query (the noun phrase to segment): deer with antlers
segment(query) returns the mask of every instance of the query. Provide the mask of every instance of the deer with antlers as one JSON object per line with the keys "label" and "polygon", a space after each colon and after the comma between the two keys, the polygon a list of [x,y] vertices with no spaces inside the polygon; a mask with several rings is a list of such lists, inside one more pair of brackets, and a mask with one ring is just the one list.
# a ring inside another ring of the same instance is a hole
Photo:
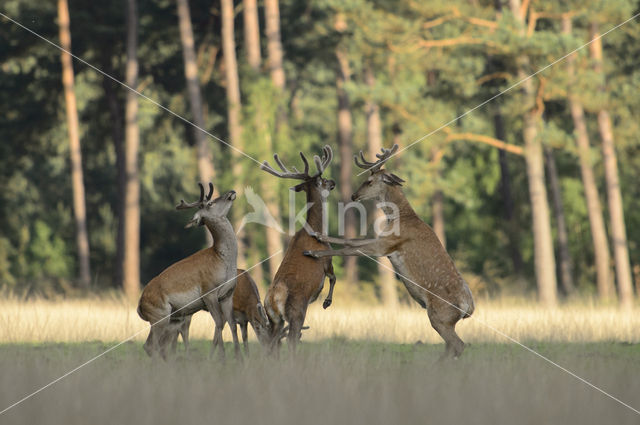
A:
{"label": "deer with antlers", "polygon": [[422,221],[411,207],[401,189],[404,180],[382,168],[384,164],[399,149],[397,144],[390,149],[383,149],[376,162],[367,162],[360,150],[360,160],[355,156],[355,165],[370,171],[370,175],[351,197],[353,201],[373,200],[378,201],[386,216],[386,227],[380,230],[378,237],[370,239],[344,239],[325,236],[318,231],[312,235],[320,242],[344,245],[343,249],[313,250],[306,250],[305,255],[315,258],[325,258],[333,256],[359,256],[376,257],[387,256],[412,298],[426,309],[432,326],[445,341],[446,347],[444,355],[456,358],[461,355],[464,349],[464,344],[455,331],[456,322],[470,316],[474,310],[474,304],[471,291],[431,227]]}
{"label": "deer with antlers", "polygon": [[159,354],[166,359],[168,348],[186,318],[199,310],[207,309],[215,321],[216,326],[213,342],[212,355],[218,345],[221,349],[221,356],[224,357],[224,348],[222,344],[222,330],[226,322],[230,323],[236,356],[240,355],[238,337],[233,318],[233,310],[232,297],[236,283],[237,243],[235,233],[227,215],[236,197],[236,191],[230,190],[212,201],[213,185],[209,182],[209,194],[204,196],[204,187],[200,184],[200,198],[197,202],[185,203],[183,199],[176,208],[180,210],[194,208],[198,209],[185,227],[205,225],[213,236],[214,245],[198,252],[170,266],[148,283],[145,287],[139,301],[138,310],[139,317],[151,323],[151,330],[143,348],[151,356]]}
{"label": "deer with antlers", "polygon": [[302,331],[308,305],[317,299],[323,288],[325,277],[329,278],[330,285],[329,292],[323,304],[325,309],[331,305],[336,278],[334,274],[331,258],[316,260],[303,255],[303,251],[329,248],[328,244],[315,239],[310,233],[321,232],[324,220],[324,205],[329,194],[336,186],[333,180],[323,178],[322,174],[333,159],[333,154],[330,146],[324,146],[322,158],[314,154],[314,161],[318,172],[309,175],[309,164],[304,154],[299,152],[305,168],[301,173],[293,166],[290,171],[282,162],[276,153],[273,158],[282,171],[275,170],[266,160],[261,164],[261,169],[279,178],[301,180],[302,182],[291,188],[296,192],[305,191],[307,203],[307,217],[302,229],[296,232],[289,243],[282,262],[267,292],[264,303],[270,322],[270,341],[269,348],[273,350],[278,348],[282,337],[286,335],[289,348],[294,352]]}

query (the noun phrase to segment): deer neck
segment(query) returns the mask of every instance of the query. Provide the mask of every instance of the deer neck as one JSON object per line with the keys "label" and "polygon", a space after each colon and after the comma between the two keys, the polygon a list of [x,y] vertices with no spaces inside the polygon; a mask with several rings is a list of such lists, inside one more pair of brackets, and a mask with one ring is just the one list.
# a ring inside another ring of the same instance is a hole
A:
{"label": "deer neck", "polygon": [[401,189],[397,187],[390,187],[387,191],[384,198],[384,202],[394,205],[397,208],[389,207],[381,207],[386,216],[388,221],[391,222],[400,219],[416,218],[417,215],[409,203]]}
{"label": "deer neck", "polygon": [[231,224],[227,218],[214,221],[206,221],[205,224],[208,229],[212,234],[214,243],[213,248],[223,259],[229,259],[229,262],[225,261],[228,265],[231,259],[233,262],[233,268],[236,269],[237,249],[237,242],[235,233]]}
{"label": "deer neck", "polygon": [[318,190],[311,189],[307,191],[307,204],[311,204],[307,212],[307,224],[316,232],[322,232],[323,225],[324,205],[326,201],[321,195]]}

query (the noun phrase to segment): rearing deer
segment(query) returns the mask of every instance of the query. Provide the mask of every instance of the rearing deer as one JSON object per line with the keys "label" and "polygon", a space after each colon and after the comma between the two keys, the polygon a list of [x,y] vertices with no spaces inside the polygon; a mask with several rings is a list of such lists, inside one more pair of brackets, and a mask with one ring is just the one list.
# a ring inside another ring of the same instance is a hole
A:
{"label": "rearing deer", "polygon": [[301,335],[308,305],[316,300],[323,288],[325,276],[329,277],[330,283],[329,293],[323,304],[325,309],[331,305],[334,286],[336,279],[330,258],[316,260],[302,255],[305,250],[330,248],[328,244],[316,240],[309,232],[321,232],[323,224],[323,206],[331,190],[335,189],[335,181],[321,177],[323,172],[331,162],[333,155],[330,146],[324,146],[323,157],[313,156],[317,171],[314,175],[309,175],[309,164],[304,154],[300,153],[304,166],[304,172],[299,172],[294,166],[290,172],[275,153],[274,159],[282,171],[277,171],[265,161],[260,168],[277,177],[301,180],[303,181],[291,189],[297,192],[305,191],[308,209],[306,223],[292,238],[285,253],[284,258],[265,297],[265,308],[270,321],[270,349],[274,350],[280,343],[281,337],[285,332],[284,322],[288,322],[287,340],[290,351],[295,351],[295,347]]}
{"label": "rearing deer", "polygon": [[371,199],[384,203],[382,207],[387,219],[387,227],[380,235],[386,235],[371,239],[345,239],[329,237],[317,232],[313,234],[318,241],[344,245],[343,249],[337,249],[305,251],[305,255],[315,258],[321,258],[333,256],[365,256],[376,257],[387,256],[391,262],[410,295],[427,311],[431,324],[444,340],[446,344],[445,356],[458,357],[463,352],[464,344],[455,331],[455,325],[461,319],[469,317],[474,312],[474,303],[470,289],[457,270],[452,260],[445,250],[431,227],[422,221],[412,208],[402,192],[401,187],[404,180],[382,168],[383,164],[399,149],[397,144],[390,149],[383,149],[376,162],[367,162],[360,151],[360,161],[355,157],[356,165],[370,171],[370,175],[352,196],[352,200],[357,201]]}
{"label": "rearing deer", "polygon": [[212,353],[219,344],[221,348],[221,354],[224,358],[224,348],[222,344],[222,330],[226,321],[230,324],[236,356],[240,355],[239,343],[233,316],[232,296],[236,283],[237,242],[234,230],[226,217],[236,197],[236,192],[232,190],[211,201],[214,186],[209,182],[209,192],[205,199],[204,188],[200,183],[200,199],[192,203],[185,203],[183,199],[176,209],[199,208],[185,228],[205,224],[213,236],[214,243],[212,247],[202,250],[170,266],[152,280],[145,286],[139,302],[138,313],[142,319],[150,322],[152,326],[144,348],[150,356],[158,353],[166,358],[168,348],[186,317],[205,308],[210,312],[216,324]]}

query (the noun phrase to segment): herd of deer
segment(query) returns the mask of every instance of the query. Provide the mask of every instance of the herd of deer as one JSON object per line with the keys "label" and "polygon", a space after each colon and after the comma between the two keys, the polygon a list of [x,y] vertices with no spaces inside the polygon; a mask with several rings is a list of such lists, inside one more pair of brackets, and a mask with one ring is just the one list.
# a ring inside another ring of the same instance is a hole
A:
{"label": "herd of deer", "polygon": [[[149,355],[167,357],[169,349],[174,352],[179,334],[188,350],[188,334],[191,317],[197,311],[208,310],[215,322],[212,354],[220,347],[220,355],[224,357],[222,333],[225,323],[230,325],[236,357],[241,356],[236,325],[240,324],[244,346],[247,351],[247,324],[251,324],[261,345],[271,352],[278,354],[282,338],[287,338],[289,348],[293,351],[301,337],[308,305],[317,299],[323,289],[325,277],[329,278],[330,290],[323,304],[325,309],[331,305],[336,279],[331,260],[332,256],[388,257],[412,298],[425,308],[432,325],[446,343],[445,356],[459,357],[465,345],[455,332],[456,322],[473,314],[474,306],[471,291],[432,229],[417,216],[401,190],[403,179],[381,168],[399,147],[395,145],[390,149],[382,149],[375,162],[366,162],[361,151],[355,161],[356,165],[371,172],[352,197],[353,201],[376,200],[386,215],[386,226],[394,232],[380,232],[378,237],[369,239],[344,239],[330,237],[322,233],[326,201],[336,182],[321,176],[334,157],[331,148],[325,145],[322,156],[313,155],[317,173],[309,174],[309,164],[304,154],[300,153],[305,169],[301,172],[294,167],[287,168],[276,154],[274,158],[281,171],[277,171],[265,161],[260,168],[277,177],[302,181],[291,189],[305,192],[308,206],[306,222],[290,241],[282,262],[266,294],[263,307],[256,284],[246,271],[236,267],[237,247],[236,235],[227,215],[237,194],[232,190],[212,200],[213,185],[209,182],[209,192],[200,184],[200,199],[192,203],[180,202],[178,209],[198,208],[186,227],[205,225],[213,236],[213,246],[202,250],[170,266],[147,284],[139,301],[138,314],[152,326],[144,348]],[[330,244],[344,245],[341,249],[331,249]]]}

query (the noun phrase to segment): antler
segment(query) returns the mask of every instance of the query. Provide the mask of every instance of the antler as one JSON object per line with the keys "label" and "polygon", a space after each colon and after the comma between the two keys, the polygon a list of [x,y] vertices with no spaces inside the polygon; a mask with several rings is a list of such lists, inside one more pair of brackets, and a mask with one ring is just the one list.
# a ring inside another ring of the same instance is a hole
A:
{"label": "antler", "polygon": [[[205,190],[203,185],[200,183],[198,183],[200,190],[200,197],[198,201],[190,203],[186,203],[183,199],[180,202],[176,207],[178,210],[191,208],[198,207],[202,205],[205,198],[204,194]],[[206,198],[208,202],[213,194],[213,186],[210,181],[209,186],[210,191]]]}
{"label": "antler", "polygon": [[299,153],[304,165],[304,171],[300,172],[293,166],[290,171],[282,162],[277,154],[274,154],[274,160],[283,172],[275,170],[266,160],[261,164],[260,168],[277,177],[284,178],[289,178],[303,180],[309,180],[319,176],[327,167],[332,160],[333,154],[330,146],[326,145],[323,149],[322,159],[315,154],[313,159],[317,169],[317,173],[313,175],[309,175],[309,163],[305,156],[302,152]]}
{"label": "antler", "polygon": [[328,144],[323,147],[323,154],[322,159],[316,155],[314,155],[314,161],[318,172],[312,177],[316,177],[322,174],[327,167],[331,162],[333,158],[333,154],[332,150]]}
{"label": "antler", "polygon": [[292,167],[292,171],[287,168],[282,162],[279,157],[278,154],[274,154],[274,159],[279,167],[281,168],[282,172],[276,170],[265,160],[260,167],[263,170],[277,177],[284,178],[289,178],[302,180],[306,180],[311,178],[308,173],[309,169],[309,165],[307,159],[301,151],[300,155],[304,164],[304,172],[297,171],[296,167]]}
{"label": "antler", "polygon": [[392,148],[388,149],[382,148],[380,154],[375,154],[378,159],[376,162],[370,162],[365,160],[364,156],[362,151],[359,152],[360,160],[357,155],[354,155],[354,160],[356,165],[361,168],[371,171],[372,173],[379,170],[390,157],[393,156],[398,149],[398,145],[394,144]]}

